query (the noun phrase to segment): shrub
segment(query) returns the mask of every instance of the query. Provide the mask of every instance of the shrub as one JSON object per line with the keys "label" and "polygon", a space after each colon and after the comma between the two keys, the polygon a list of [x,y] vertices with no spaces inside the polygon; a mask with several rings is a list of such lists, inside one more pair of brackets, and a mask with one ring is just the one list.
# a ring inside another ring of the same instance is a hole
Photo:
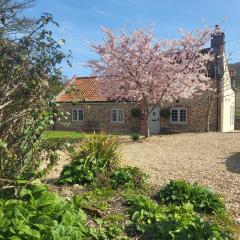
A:
{"label": "shrub", "polygon": [[169,108],[165,108],[165,109],[160,110],[160,116],[165,118],[168,119],[170,117],[171,113]]}
{"label": "shrub", "polygon": [[134,227],[143,234],[143,239],[162,239],[167,240],[174,239],[178,240],[187,239],[197,240],[198,239],[210,239],[227,240],[231,239],[230,235],[221,230],[219,226],[213,223],[205,221],[198,216],[193,210],[193,205],[190,203],[185,203],[181,206],[161,207],[154,201],[151,198],[143,196],[134,197],[130,198],[126,201],[130,206],[128,211],[132,222]]}
{"label": "shrub", "polygon": [[25,188],[20,191],[20,200],[14,199],[1,202],[0,217],[0,239],[50,239],[48,240],[57,239],[61,239],[66,236],[69,239],[79,239],[84,238],[86,229],[85,225],[86,217],[82,210],[77,210],[57,195],[48,191],[44,186],[32,186],[27,189]]}
{"label": "shrub", "polygon": [[116,169],[110,177],[111,177],[111,181],[113,188],[125,187],[130,188],[143,188],[146,184],[146,180],[147,182],[148,175],[144,173],[139,169],[137,167],[133,167],[127,166],[128,167],[123,167]]}
{"label": "shrub", "polygon": [[220,196],[212,191],[211,189],[195,184],[192,184],[185,181],[179,180],[173,180],[159,191],[159,196],[161,201],[166,204],[182,205],[188,202],[192,203],[195,211],[210,213],[223,213],[225,209],[224,203]]}
{"label": "shrub", "polygon": [[135,133],[131,135],[132,140],[134,141],[138,141],[140,139],[140,135],[136,133]]}
{"label": "shrub", "polygon": [[143,115],[142,114],[141,109],[137,108],[133,108],[131,111],[131,113],[132,117],[139,118]]}
{"label": "shrub", "polygon": [[127,203],[129,206],[128,213],[130,214],[130,218],[133,223],[135,228],[139,231],[141,232],[145,232],[149,224],[158,222],[162,219],[164,218],[164,210],[154,201],[149,197],[147,196],[134,196],[127,199]]}
{"label": "shrub", "polygon": [[68,202],[54,193],[50,192],[42,185],[34,185],[27,188],[23,188],[20,192],[20,199],[0,200],[0,239],[11,239],[46,240],[69,239],[73,240],[86,239],[92,240],[109,239],[127,239],[121,228],[114,224],[109,223],[105,221],[96,219],[94,226],[88,226],[87,217],[85,213],[77,206],[72,202]]}
{"label": "shrub", "polygon": [[74,155],[71,164],[65,166],[60,175],[59,184],[68,184],[79,183],[83,184],[88,183],[93,183],[97,179],[97,175],[105,172],[110,173],[117,167],[120,157],[118,150],[118,145],[116,141],[112,136],[102,133],[98,134],[94,134],[87,137],[85,136],[82,142],[80,152]]}
{"label": "shrub", "polygon": [[212,240],[216,239],[221,240],[228,240],[232,239],[229,234],[221,230],[219,226],[216,224],[206,221],[202,219],[197,215],[193,211],[193,205],[189,203],[178,206],[173,206],[165,212],[165,216],[158,222],[147,225],[145,235],[149,239],[180,240],[185,239],[198,240],[205,239]]}

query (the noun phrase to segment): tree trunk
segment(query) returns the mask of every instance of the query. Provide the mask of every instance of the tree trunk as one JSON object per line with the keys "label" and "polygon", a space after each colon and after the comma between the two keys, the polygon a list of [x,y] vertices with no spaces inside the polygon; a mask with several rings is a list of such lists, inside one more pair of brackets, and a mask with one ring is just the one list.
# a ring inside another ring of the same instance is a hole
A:
{"label": "tree trunk", "polygon": [[208,132],[209,132],[210,128],[209,130],[210,118],[210,113],[212,105],[213,100],[212,96],[208,101],[207,112],[206,111],[205,126],[205,131]]}
{"label": "tree trunk", "polygon": [[149,117],[145,116],[144,121],[144,134],[145,138],[151,137],[150,136],[150,134],[148,124],[148,118]]}
{"label": "tree trunk", "polygon": [[142,103],[143,103],[144,109],[144,134],[145,138],[146,138],[150,137],[150,133],[148,123],[148,118],[150,114],[149,109],[149,105],[145,99]]}
{"label": "tree trunk", "polygon": [[209,116],[210,115],[206,116],[206,119],[205,122],[206,120],[205,125],[205,131],[208,132],[209,132]]}

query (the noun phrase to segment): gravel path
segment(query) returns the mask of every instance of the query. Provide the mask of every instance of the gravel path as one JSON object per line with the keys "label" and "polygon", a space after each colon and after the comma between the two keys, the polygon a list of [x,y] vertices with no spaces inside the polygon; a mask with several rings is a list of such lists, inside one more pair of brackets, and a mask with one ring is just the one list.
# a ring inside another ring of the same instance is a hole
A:
{"label": "gravel path", "polygon": [[127,141],[121,144],[121,149],[123,154],[124,164],[136,166],[150,174],[151,182],[159,186],[165,184],[172,179],[183,179],[209,186],[220,193],[225,199],[227,206],[236,217],[240,217],[240,132],[232,133],[187,133],[168,135],[154,136],[149,139],[138,142],[133,142]]}
{"label": "gravel path", "polygon": [[[137,142],[132,142],[128,136],[120,137],[120,141],[121,151],[123,155],[123,164],[128,165],[136,166],[147,172],[150,176],[151,182],[158,187],[165,184],[172,179],[183,179],[209,186],[220,193],[225,199],[227,206],[235,216],[240,219],[240,132],[232,133],[183,133],[179,134],[154,136],[148,139]],[[60,160],[58,164],[47,177],[47,180],[53,181],[57,179],[64,165],[68,163],[70,159],[67,155],[61,152],[60,155]]]}

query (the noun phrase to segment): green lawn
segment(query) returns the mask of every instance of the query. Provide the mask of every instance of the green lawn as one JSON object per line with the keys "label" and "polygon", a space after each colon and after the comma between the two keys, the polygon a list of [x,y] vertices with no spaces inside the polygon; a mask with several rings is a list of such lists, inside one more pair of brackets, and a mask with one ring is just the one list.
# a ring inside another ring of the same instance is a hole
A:
{"label": "green lawn", "polygon": [[[79,132],[75,131],[47,131],[43,134],[43,138],[46,139],[63,139],[67,138],[72,139],[79,139],[83,138],[84,135],[86,135],[86,133]],[[87,133],[88,136],[90,134],[88,133]]]}
{"label": "green lawn", "polygon": [[[43,139],[64,139],[68,138],[69,139],[73,139],[77,140],[78,139],[82,139],[84,135],[90,136],[94,133],[87,133],[76,131],[66,131],[48,130],[50,131],[46,131],[43,135]],[[126,133],[111,133],[111,135],[117,135],[115,136],[122,135],[130,135]]]}

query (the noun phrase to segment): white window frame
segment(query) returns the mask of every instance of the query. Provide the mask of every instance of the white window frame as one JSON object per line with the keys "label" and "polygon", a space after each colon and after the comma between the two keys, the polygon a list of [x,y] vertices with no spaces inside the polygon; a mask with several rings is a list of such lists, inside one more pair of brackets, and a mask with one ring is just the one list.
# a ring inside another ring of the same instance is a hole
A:
{"label": "white window frame", "polygon": [[[114,108],[110,110],[110,122],[113,123],[118,123],[119,124],[124,123],[125,119],[125,112],[123,108]],[[117,120],[115,121],[112,120],[112,111],[116,111],[116,116]],[[123,120],[121,121],[119,121],[119,111],[122,111],[123,113]]]}
{"label": "white window frame", "polygon": [[[73,109],[72,110],[72,122],[83,122],[84,120],[84,109],[82,108],[75,108]],[[77,109],[77,113],[78,119],[76,120],[73,119],[73,111],[76,111]],[[82,111],[83,115],[83,119],[81,120],[79,120],[79,111]]]}
{"label": "white window frame", "polygon": [[[170,111],[171,111],[170,118],[170,123],[173,124],[187,124],[188,114],[187,108],[181,107],[174,107],[176,108],[171,108]],[[180,112],[181,110],[185,110],[186,112],[186,121],[182,122],[184,121],[180,121]],[[177,121],[172,121],[172,110],[177,110]]]}

